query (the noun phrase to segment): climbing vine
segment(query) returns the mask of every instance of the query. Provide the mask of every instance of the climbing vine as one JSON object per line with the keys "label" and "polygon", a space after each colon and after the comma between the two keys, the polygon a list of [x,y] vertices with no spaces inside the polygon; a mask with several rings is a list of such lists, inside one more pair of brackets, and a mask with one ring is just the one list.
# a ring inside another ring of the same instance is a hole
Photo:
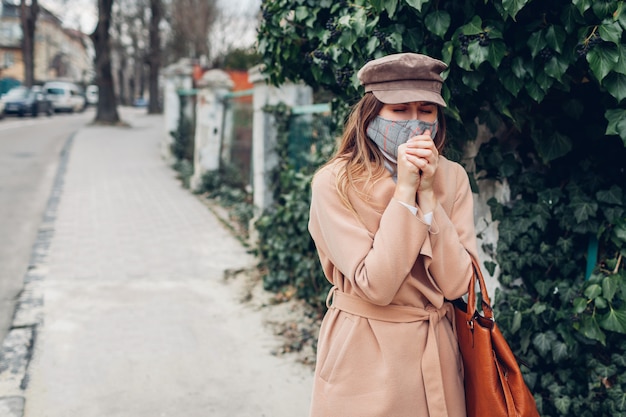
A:
{"label": "climbing vine", "polygon": [[[277,142],[276,149],[279,161],[273,172],[273,183],[274,204],[262,214],[255,225],[259,235],[258,246],[265,288],[274,291],[289,291],[306,300],[321,313],[324,309],[326,292],[330,286],[324,277],[317,256],[315,246],[308,232],[310,197],[310,183],[316,169],[329,159],[334,149],[335,141],[331,133],[332,125],[328,117],[310,114],[308,120],[300,121],[291,112],[290,108],[282,104],[275,106],[266,106],[265,111],[274,117],[277,130]],[[294,142],[307,145],[294,149]],[[296,129],[298,123],[304,123],[303,129]],[[296,139],[290,132],[300,132]]]}

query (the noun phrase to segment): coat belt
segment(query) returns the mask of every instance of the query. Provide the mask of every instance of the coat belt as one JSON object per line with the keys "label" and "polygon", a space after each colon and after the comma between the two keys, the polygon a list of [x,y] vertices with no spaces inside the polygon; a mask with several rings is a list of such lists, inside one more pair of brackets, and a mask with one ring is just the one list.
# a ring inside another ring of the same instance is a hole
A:
{"label": "coat belt", "polygon": [[433,305],[429,305],[424,308],[395,305],[380,306],[369,302],[359,297],[342,292],[333,286],[328,294],[327,303],[328,308],[335,308],[342,311],[369,319],[388,322],[401,323],[406,323],[422,321],[428,321],[428,335],[423,356],[421,360],[423,382],[425,387],[427,403],[430,417],[448,417],[438,344],[438,323],[446,314],[452,323],[454,319],[454,311],[452,305],[446,302],[442,308],[436,309]]}

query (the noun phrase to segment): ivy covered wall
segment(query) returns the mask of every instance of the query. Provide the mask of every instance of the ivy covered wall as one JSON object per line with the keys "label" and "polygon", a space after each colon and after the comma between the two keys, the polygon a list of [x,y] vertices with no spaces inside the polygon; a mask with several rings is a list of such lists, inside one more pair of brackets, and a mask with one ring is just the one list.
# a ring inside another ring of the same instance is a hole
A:
{"label": "ivy covered wall", "polygon": [[450,1],[406,0],[264,0],[261,7],[263,19],[259,31],[259,46],[271,81],[302,80],[312,86],[332,91],[345,106],[362,95],[355,73],[366,61],[391,53],[411,51],[428,54],[448,63],[443,94],[449,105],[445,112],[449,122],[449,155],[459,160],[468,143],[475,143],[479,124],[488,128],[488,136],[474,157],[476,183],[486,179],[508,185],[511,197],[505,201],[489,200],[492,218],[498,222],[498,242],[482,248],[497,261],[483,265],[490,272],[499,265],[501,289],[495,300],[499,322],[516,353],[529,365],[522,368],[538,402],[542,416],[626,416],[626,270],[623,259],[626,252],[626,11],[622,0],[470,0]]}

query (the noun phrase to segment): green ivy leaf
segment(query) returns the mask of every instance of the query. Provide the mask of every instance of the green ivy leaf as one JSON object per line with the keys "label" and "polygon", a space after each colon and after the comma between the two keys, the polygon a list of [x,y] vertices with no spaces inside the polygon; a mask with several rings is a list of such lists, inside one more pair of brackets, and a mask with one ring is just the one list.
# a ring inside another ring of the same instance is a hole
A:
{"label": "green ivy leaf", "polygon": [[596,196],[599,201],[604,203],[620,205],[622,202],[623,195],[622,190],[619,186],[613,185],[607,190],[601,190],[596,193]]}
{"label": "green ivy leaf", "polygon": [[527,73],[526,63],[524,62],[523,58],[519,57],[515,57],[512,61],[511,65],[511,69],[515,76],[519,78],[520,79],[524,79]]}
{"label": "green ivy leaf", "polygon": [[482,32],[483,32],[482,24],[482,20],[479,16],[475,15],[470,22],[465,25],[461,27],[461,32],[465,35],[476,35]]}
{"label": "green ivy leaf", "polygon": [[596,297],[594,301],[596,308],[600,309],[602,310],[607,308],[608,304],[605,298],[601,296],[597,297]]}
{"label": "green ivy leaf", "polygon": [[561,14],[561,21],[563,25],[566,32],[571,33],[577,25],[580,15],[576,7],[572,4],[568,4],[570,5],[565,6]]}
{"label": "green ivy leaf", "polygon": [[542,356],[545,356],[551,351],[553,342],[557,341],[556,340],[556,335],[551,331],[543,333],[539,333],[534,337],[532,341],[533,345]]}
{"label": "green ivy leaf", "polygon": [[[389,18],[393,18],[396,12],[398,4],[398,0],[383,0],[383,7],[387,12]],[[360,9],[364,12],[365,12],[365,9]]]}
{"label": "green ivy leaf", "polygon": [[614,97],[620,102],[626,97],[626,75],[613,72],[606,77],[602,83],[606,88],[610,94]]}
{"label": "green ivy leaf", "polygon": [[528,40],[527,44],[530,49],[532,58],[534,58],[538,55],[540,51],[544,49],[547,45],[546,39],[544,35],[544,30],[532,33]]}
{"label": "green ivy leaf", "polygon": [[387,38],[391,45],[395,50],[400,50],[402,49],[402,45],[403,39],[402,34],[398,32],[394,32]]}
{"label": "green ivy leaf", "polygon": [[566,238],[560,237],[557,241],[557,246],[563,253],[567,253],[571,251],[573,249],[574,245],[573,239],[570,237],[571,238]]}
{"label": "green ivy leaf", "polygon": [[380,44],[379,38],[375,37],[370,37],[367,43],[365,48],[367,55],[373,55],[376,49]]}
{"label": "green ivy leaf", "polygon": [[601,320],[600,324],[604,329],[622,334],[626,334],[626,309],[619,310],[611,308],[608,314]]}
{"label": "green ivy leaf", "polygon": [[583,15],[585,11],[591,7],[592,1],[593,0],[572,0],[572,3],[577,7],[579,12],[580,12],[580,15]]}
{"label": "green ivy leaf", "polygon": [[459,67],[464,70],[468,71],[472,71],[471,63],[470,62],[469,57],[461,52],[460,48],[456,48],[454,51],[454,60]]}
{"label": "green ivy leaf", "polygon": [[613,1],[597,1],[597,0],[592,3],[592,9],[595,15],[600,19],[604,19],[612,14],[614,3]]}
{"label": "green ivy leaf", "polygon": [[522,80],[515,76],[512,72],[508,71],[503,71],[503,74],[501,76],[501,81],[506,90],[510,92],[513,96],[517,97],[524,85]]}
{"label": "green ivy leaf", "polygon": [[618,61],[613,70],[614,71],[621,74],[626,74],[626,45],[619,44],[617,47],[618,49],[618,57],[619,55]]}
{"label": "green ivy leaf", "polygon": [[494,69],[498,70],[502,60],[506,54],[506,44],[502,41],[499,40],[493,41],[493,39],[487,47],[488,51],[487,59],[491,65]]}
{"label": "green ivy leaf", "polygon": [[621,38],[623,30],[619,23],[610,21],[609,22],[605,21],[602,25],[599,26],[598,31],[600,36],[604,41],[611,42],[620,47],[621,42]]}
{"label": "green ivy leaf", "polygon": [[525,89],[529,96],[538,103],[542,101],[545,96],[545,92],[544,91],[539,85],[539,84],[531,80],[532,81],[528,81],[525,85]]}
{"label": "green ivy leaf", "polygon": [[[545,311],[547,307],[545,303],[535,303],[531,309],[532,312],[537,315],[540,315],[545,312]],[[544,294],[547,292],[545,291],[540,291],[540,293]],[[548,286],[549,288],[549,283]]]}
{"label": "green ivy leaf", "polygon": [[626,110],[622,109],[610,109],[605,112],[605,117],[608,122],[607,128],[605,132],[606,135],[619,135],[622,139],[624,143],[624,146],[626,146]]}
{"label": "green ivy leaf", "polygon": [[572,150],[572,141],[568,136],[555,132],[554,134],[548,137],[542,136],[541,140],[535,141],[535,144],[539,153],[544,161],[549,162],[563,156]]}
{"label": "green ivy leaf", "polygon": [[587,298],[592,300],[601,295],[602,293],[602,287],[597,284],[593,284],[591,285],[585,289],[584,294]]}
{"label": "green ivy leaf", "polygon": [[[622,220],[622,221],[615,225],[615,227],[613,231],[616,238],[620,240],[622,243],[626,243],[626,222]],[[623,287],[625,297],[626,299],[626,286]]]}
{"label": "green ivy leaf", "polygon": [[504,9],[514,21],[518,12],[526,5],[529,0],[502,0],[502,5]]}
{"label": "green ivy leaf", "polygon": [[564,59],[563,57],[559,56],[553,56],[546,64],[544,69],[546,74],[560,82],[562,77],[565,73],[569,67],[569,62]]}
{"label": "green ivy leaf", "polygon": [[566,37],[566,33],[562,27],[551,25],[545,31],[545,41],[550,48],[558,53],[562,53],[562,45],[564,45]]}
{"label": "green ivy leaf", "polygon": [[451,19],[450,14],[445,11],[438,10],[434,12],[427,15],[424,22],[427,29],[432,33],[436,35],[442,39],[445,34],[450,27]]}
{"label": "green ivy leaf", "polygon": [[[405,0],[408,5],[415,9],[419,12],[421,12],[421,7],[422,9],[423,4],[428,3],[429,0]],[[393,0],[396,2],[397,4],[397,0]]]}
{"label": "green ivy leaf", "polygon": [[550,89],[554,82],[554,79],[548,76],[545,71],[541,71],[536,75],[535,79],[538,85],[542,90],[545,93],[543,94],[548,93],[549,89]]}
{"label": "green ivy leaf", "polygon": [[554,361],[557,362],[568,357],[568,348],[566,344],[562,342],[558,341],[560,342],[555,342],[552,346],[552,356]]}
{"label": "green ivy leaf", "polygon": [[606,345],[606,335],[601,330],[595,317],[590,315],[584,315],[580,323],[579,331],[586,337],[593,340],[599,341],[602,345]]}
{"label": "green ivy leaf", "polygon": [[571,208],[573,212],[575,218],[578,223],[581,223],[587,220],[596,214],[598,207],[597,203],[583,200],[579,198],[574,198],[571,204]]}
{"label": "green ivy leaf", "polygon": [[352,23],[352,27],[355,32],[357,37],[361,37],[365,36],[366,30],[367,17],[365,9],[359,9],[353,14]]}
{"label": "green ivy leaf", "polygon": [[[350,50],[352,47],[356,42],[358,38],[355,32],[351,30],[343,30],[340,37],[339,38],[337,43],[342,47],[348,50]],[[318,66],[313,66],[312,69],[317,67]]]}
{"label": "green ivy leaf", "polygon": [[612,44],[600,44],[590,49],[586,56],[588,62],[593,73],[599,81],[602,81],[606,76],[616,65],[619,59],[619,53],[616,46]]}
{"label": "green ivy leaf", "polygon": [[383,0],[370,0],[369,4],[370,4],[376,13],[380,13],[383,9]]}
{"label": "green ivy leaf", "polygon": [[578,297],[576,298],[575,298],[573,302],[574,312],[577,314],[579,314],[586,310],[588,304],[588,300],[586,298]]}
{"label": "green ivy leaf", "polygon": [[519,233],[515,226],[507,222],[508,223],[501,223],[498,229],[499,235],[501,240],[505,242],[513,242],[517,237]]}
{"label": "green ivy leaf", "polygon": [[608,302],[612,302],[614,296],[620,286],[620,281],[621,281],[619,277],[615,275],[610,275],[605,277],[602,281],[602,289],[604,298],[607,298]]}
{"label": "green ivy leaf", "polygon": [[620,1],[618,8],[614,14],[614,19],[618,21],[622,27],[622,28],[626,29],[626,13],[623,13],[623,2]]}
{"label": "green ivy leaf", "polygon": [[473,67],[477,69],[482,63],[486,61],[489,55],[489,51],[487,47],[480,46],[479,42],[471,42],[468,47],[468,55],[471,63]]}
{"label": "green ivy leaf", "polygon": [[569,410],[572,402],[569,396],[559,396],[554,400],[554,404],[555,408],[559,411],[561,415],[567,415],[569,414]]}

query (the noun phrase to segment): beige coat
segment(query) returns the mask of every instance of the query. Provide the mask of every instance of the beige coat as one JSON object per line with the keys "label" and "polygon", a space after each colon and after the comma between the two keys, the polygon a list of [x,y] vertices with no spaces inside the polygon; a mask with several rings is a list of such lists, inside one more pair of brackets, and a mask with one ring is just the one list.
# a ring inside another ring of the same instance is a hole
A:
{"label": "beige coat", "polygon": [[445,299],[454,299],[466,293],[472,274],[470,254],[477,256],[473,214],[473,201],[467,174],[460,165],[440,157],[434,185],[439,204],[434,211],[430,230],[419,211],[417,217],[392,197],[396,186],[390,175],[377,182],[371,190],[371,199],[366,202],[355,194],[348,195],[361,221],[343,205],[335,187],[337,163],[322,168],[313,179],[309,230],[315,242],[325,275],[334,286],[329,297],[332,303],[322,323],[319,336],[311,413],[312,417],[465,417],[465,407],[461,359],[452,323],[453,317],[451,306]]}

